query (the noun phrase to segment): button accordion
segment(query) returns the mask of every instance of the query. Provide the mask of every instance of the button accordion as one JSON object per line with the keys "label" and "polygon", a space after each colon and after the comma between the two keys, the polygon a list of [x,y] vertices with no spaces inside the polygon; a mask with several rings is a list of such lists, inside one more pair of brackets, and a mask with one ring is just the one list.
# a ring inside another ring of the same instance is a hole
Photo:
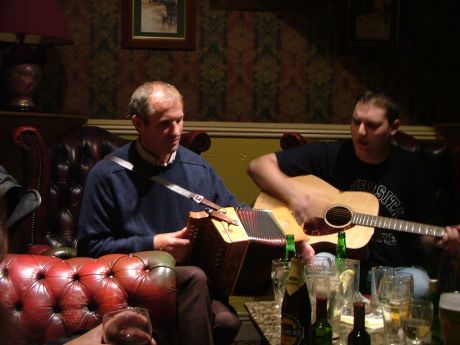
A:
{"label": "button accordion", "polygon": [[307,236],[291,214],[278,214],[269,210],[230,207],[219,210],[227,217],[237,221],[232,224],[204,211],[198,212],[190,212],[188,226],[191,248],[189,263],[203,269],[206,273],[212,284],[213,291],[220,296],[241,295],[260,295],[267,294],[271,286],[271,259],[284,257],[285,239],[285,234],[293,233],[296,241],[305,240]]}

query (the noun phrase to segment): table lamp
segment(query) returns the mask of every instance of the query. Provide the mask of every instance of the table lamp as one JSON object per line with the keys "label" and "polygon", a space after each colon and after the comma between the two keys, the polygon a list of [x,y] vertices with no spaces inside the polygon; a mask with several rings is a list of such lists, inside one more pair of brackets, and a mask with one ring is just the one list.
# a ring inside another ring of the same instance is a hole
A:
{"label": "table lamp", "polygon": [[6,73],[6,84],[11,97],[8,105],[15,110],[29,111],[34,109],[33,97],[41,79],[41,68],[32,57],[38,45],[72,44],[72,37],[66,23],[66,20],[59,6],[58,0],[0,0],[0,42],[9,42],[3,46],[11,48],[9,59],[11,63]]}

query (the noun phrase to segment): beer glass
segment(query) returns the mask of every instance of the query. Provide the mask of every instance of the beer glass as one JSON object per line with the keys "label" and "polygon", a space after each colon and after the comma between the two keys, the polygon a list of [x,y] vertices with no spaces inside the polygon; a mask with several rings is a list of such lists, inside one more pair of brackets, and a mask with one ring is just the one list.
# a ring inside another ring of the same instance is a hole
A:
{"label": "beer glass", "polygon": [[102,330],[104,343],[115,345],[147,345],[151,344],[152,338],[152,326],[147,309],[138,307],[129,307],[126,308],[110,312],[103,315],[103,323]]}
{"label": "beer glass", "polygon": [[385,273],[380,282],[379,291],[379,302],[380,300],[383,315],[385,339],[385,343],[389,345],[398,344],[402,344],[404,341],[404,333],[401,326],[401,319],[407,316],[408,311],[408,307],[413,298],[413,279],[412,275],[407,273],[396,272],[394,273]]}
{"label": "beer glass", "polygon": [[444,345],[458,345],[460,342],[459,338],[460,336],[460,294],[457,290],[456,292],[446,292],[442,293],[440,297],[439,308],[439,315],[441,326],[441,328]]}
{"label": "beer glass", "polygon": [[430,333],[431,327],[433,320],[433,305],[431,301],[421,299],[417,299],[410,302],[408,308],[407,314],[401,314],[401,323],[406,337],[412,345],[417,345],[422,344],[422,340]]}

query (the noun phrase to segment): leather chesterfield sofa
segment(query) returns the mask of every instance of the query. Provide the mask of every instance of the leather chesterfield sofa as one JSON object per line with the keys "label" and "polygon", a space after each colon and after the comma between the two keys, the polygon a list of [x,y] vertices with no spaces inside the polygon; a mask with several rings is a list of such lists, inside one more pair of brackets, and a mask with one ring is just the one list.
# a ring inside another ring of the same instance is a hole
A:
{"label": "leather chesterfield sofa", "polygon": [[72,258],[66,260],[52,256],[21,254],[7,254],[0,263],[0,303],[3,310],[16,332],[24,337],[27,344],[43,344],[50,340],[57,339],[63,335],[84,329],[90,329],[100,324],[103,313],[129,306],[139,306],[149,309],[154,336],[158,344],[174,344],[176,335],[176,285],[175,262],[172,256],[166,253],[157,251],[147,251],[131,254],[112,254],[103,256],[97,259],[81,257]]}

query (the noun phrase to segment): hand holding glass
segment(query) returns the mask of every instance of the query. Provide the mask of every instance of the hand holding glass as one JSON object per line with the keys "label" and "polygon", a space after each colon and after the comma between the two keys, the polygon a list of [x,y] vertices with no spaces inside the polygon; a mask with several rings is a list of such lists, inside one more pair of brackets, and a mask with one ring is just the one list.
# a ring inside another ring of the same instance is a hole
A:
{"label": "hand holding glass", "polygon": [[152,339],[152,327],[148,312],[145,308],[134,307],[130,307],[125,309],[109,312],[103,315],[103,339],[104,343],[115,345],[149,345],[153,344]]}

